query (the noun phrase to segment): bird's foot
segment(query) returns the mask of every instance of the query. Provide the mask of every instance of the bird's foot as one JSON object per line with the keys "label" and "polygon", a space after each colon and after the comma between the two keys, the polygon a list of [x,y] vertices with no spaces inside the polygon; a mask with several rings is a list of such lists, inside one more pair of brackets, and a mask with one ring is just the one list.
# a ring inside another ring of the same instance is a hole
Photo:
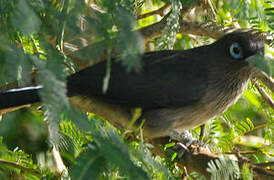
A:
{"label": "bird's foot", "polygon": [[200,147],[204,145],[204,143],[193,138],[191,134],[187,131],[179,132],[174,130],[174,131],[169,132],[169,135],[172,140],[178,141],[179,142],[175,145],[174,149],[176,149],[178,153],[178,157],[180,157],[187,151],[189,151],[189,147],[191,146],[195,146]]}
{"label": "bird's foot", "polygon": [[191,133],[190,133],[187,131],[180,132],[173,130],[175,131],[170,131],[169,134],[170,138],[173,140],[181,142],[183,144],[188,147],[188,146],[192,144],[196,144],[200,146],[204,145],[203,144],[203,142],[197,140],[192,137]]}

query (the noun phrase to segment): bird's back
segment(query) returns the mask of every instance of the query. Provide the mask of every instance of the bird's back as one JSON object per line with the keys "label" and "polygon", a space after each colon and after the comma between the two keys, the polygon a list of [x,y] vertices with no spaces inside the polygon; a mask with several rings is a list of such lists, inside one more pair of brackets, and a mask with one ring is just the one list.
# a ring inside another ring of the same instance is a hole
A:
{"label": "bird's back", "polygon": [[204,53],[203,57],[206,56],[206,46],[184,51],[162,51],[146,53],[141,57],[143,68],[140,72],[127,72],[120,62],[113,62],[111,66],[111,73],[108,88],[105,94],[102,90],[103,84],[103,80],[106,74],[106,62],[102,62],[77,73],[68,78],[68,91],[73,94],[84,94],[87,96],[94,96],[101,98],[105,101],[115,104],[132,107],[141,107],[145,109],[149,109],[174,106],[183,106],[198,100],[201,98],[207,85],[207,80],[208,76],[206,59],[199,59],[199,55]]}

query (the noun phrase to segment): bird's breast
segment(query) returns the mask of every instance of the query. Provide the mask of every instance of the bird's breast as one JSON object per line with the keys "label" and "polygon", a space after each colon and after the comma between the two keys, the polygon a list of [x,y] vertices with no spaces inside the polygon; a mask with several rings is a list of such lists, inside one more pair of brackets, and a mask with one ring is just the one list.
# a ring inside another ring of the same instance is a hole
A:
{"label": "bird's breast", "polygon": [[252,74],[252,69],[248,67],[245,67],[239,70],[235,71],[228,69],[226,70],[228,71],[224,71],[224,74],[218,77],[214,72],[211,76],[215,76],[218,78],[209,78],[212,80],[207,83],[209,84],[205,96],[202,98],[201,103],[206,107],[207,107],[209,114],[211,114],[215,115],[223,113],[227,108],[236,103],[246,89],[248,85],[250,78]]}
{"label": "bird's breast", "polygon": [[209,83],[206,92],[199,102],[190,105],[177,108],[171,108],[163,110],[157,112],[158,118],[162,121],[166,121],[162,124],[169,124],[169,129],[171,130],[176,129],[180,131],[190,129],[205,123],[209,120],[216,116],[222,114],[229,107],[235,103],[241,96],[244,90],[246,89],[251,76],[250,69],[244,69],[241,71],[239,71],[234,74],[229,73],[222,76],[215,76],[216,78],[210,78],[213,80],[208,82]]}

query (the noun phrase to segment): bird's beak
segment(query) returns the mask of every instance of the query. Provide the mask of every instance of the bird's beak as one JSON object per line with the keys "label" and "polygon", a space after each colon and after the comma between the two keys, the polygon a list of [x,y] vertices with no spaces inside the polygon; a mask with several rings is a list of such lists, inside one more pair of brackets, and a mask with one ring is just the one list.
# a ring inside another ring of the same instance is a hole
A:
{"label": "bird's beak", "polygon": [[270,76],[272,76],[273,78],[274,64],[273,60],[268,59],[262,55],[261,54],[257,54],[252,56],[251,56],[245,60],[249,63],[249,64],[259,70],[263,71]]}

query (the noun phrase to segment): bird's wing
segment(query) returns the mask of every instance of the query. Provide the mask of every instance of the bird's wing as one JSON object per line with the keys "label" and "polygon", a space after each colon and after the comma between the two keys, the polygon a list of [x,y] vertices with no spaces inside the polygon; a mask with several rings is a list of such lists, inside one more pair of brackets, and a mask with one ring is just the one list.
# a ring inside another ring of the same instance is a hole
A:
{"label": "bird's wing", "polygon": [[207,73],[205,65],[206,59],[201,59],[208,53],[200,48],[195,48],[197,49],[182,51],[162,51],[146,53],[142,56],[142,61],[144,65],[142,70],[139,74],[135,72],[127,73],[125,69],[120,63],[114,62],[111,67],[111,73],[107,93],[102,93],[103,81],[106,73],[106,62],[102,62],[79,72],[73,75],[68,78],[68,95],[84,95],[93,97],[95,96],[113,104],[124,105],[132,107],[141,107],[145,109],[176,106],[183,106],[199,100],[205,92],[204,92],[207,86]]}

